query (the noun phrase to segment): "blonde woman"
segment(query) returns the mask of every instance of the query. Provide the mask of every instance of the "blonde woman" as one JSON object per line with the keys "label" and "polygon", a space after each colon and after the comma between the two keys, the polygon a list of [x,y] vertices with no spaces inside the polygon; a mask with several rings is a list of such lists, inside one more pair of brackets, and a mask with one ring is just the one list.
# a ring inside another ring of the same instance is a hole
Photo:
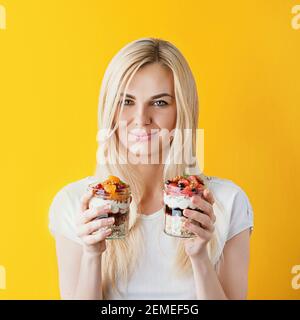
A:
{"label": "blonde woman", "polygon": [[[253,225],[253,211],[248,198],[243,189],[230,180],[204,175],[188,151],[188,159],[180,163],[174,161],[177,155],[184,151],[175,149],[184,145],[178,131],[186,129],[196,130],[198,121],[198,98],[194,78],[187,62],[179,50],[171,42],[153,38],[142,38],[128,44],[115,55],[105,73],[101,88],[99,103],[99,124],[97,164],[94,174],[66,185],[57,192],[50,207],[49,228],[55,238],[59,272],[60,291],[62,299],[246,299],[247,291],[249,256],[249,240]],[[163,181],[186,172],[197,174],[203,179],[206,188],[203,198],[195,196],[193,202],[204,213],[194,210],[185,210],[184,214],[193,220],[187,227],[197,236],[193,239],[182,239],[166,235],[163,231]],[[100,214],[110,209],[103,207],[89,209],[91,194],[87,192],[87,186],[93,182],[106,179],[109,175],[116,175],[131,186],[132,200],[130,206],[129,233],[125,239],[105,240],[110,233],[109,227],[113,222],[106,218],[94,220]],[[153,131],[160,132],[164,130],[171,132],[166,143],[151,148],[144,142],[151,140]],[[138,150],[139,156],[148,159],[154,155],[160,156],[156,162],[135,162],[131,156]],[[196,142],[195,135],[185,146],[195,152]],[[163,159],[162,155],[165,150],[168,157]],[[121,124],[125,123],[125,131],[121,129]]]}

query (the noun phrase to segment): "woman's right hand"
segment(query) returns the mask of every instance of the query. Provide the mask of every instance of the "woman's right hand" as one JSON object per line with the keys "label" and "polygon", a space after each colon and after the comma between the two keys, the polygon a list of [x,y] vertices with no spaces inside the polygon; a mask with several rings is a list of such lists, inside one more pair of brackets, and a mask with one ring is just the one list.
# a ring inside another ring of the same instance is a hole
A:
{"label": "woman's right hand", "polygon": [[85,252],[101,255],[106,249],[106,245],[105,241],[106,237],[111,234],[111,229],[109,228],[114,222],[114,218],[108,218],[94,219],[101,214],[110,212],[110,205],[105,205],[100,207],[94,208],[89,208],[89,202],[93,196],[92,192],[88,192],[82,197],[81,202],[81,213],[79,218],[77,222],[77,234],[83,242],[83,248]]}

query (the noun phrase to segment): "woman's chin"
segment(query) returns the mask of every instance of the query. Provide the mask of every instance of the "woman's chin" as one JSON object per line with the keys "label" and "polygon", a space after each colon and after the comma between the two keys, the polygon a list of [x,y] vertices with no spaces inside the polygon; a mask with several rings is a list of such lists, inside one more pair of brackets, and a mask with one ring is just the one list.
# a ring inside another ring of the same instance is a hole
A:
{"label": "woman's chin", "polygon": [[139,163],[143,162],[156,164],[159,163],[159,149],[155,150],[149,150],[149,148],[146,143],[144,146],[141,142],[139,145],[135,145],[128,148],[128,153],[129,163],[132,159],[134,163],[139,162]]}
{"label": "woman's chin", "polygon": [[[159,164],[160,162],[160,158],[162,158],[161,153],[162,155],[161,146],[158,144],[151,144],[144,141],[138,141],[140,142],[129,143],[125,146],[122,142],[123,148],[123,150],[128,150],[124,152],[126,152],[127,158],[128,163],[136,164],[140,163],[155,164]],[[164,153],[167,154],[168,150],[166,149]]]}

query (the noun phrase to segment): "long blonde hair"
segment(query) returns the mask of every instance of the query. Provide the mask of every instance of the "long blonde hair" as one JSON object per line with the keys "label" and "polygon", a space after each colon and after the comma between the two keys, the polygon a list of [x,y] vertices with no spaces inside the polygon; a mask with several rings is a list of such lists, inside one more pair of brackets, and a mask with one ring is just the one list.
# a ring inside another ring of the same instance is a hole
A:
{"label": "long blonde hair", "polygon": [[[146,64],[153,63],[159,63],[169,68],[173,74],[175,95],[177,110],[176,128],[183,130],[187,128],[196,129],[198,120],[198,96],[194,78],[187,62],[182,54],[174,45],[167,41],[155,38],[141,38],[126,45],[114,56],[107,68],[102,81],[99,100],[98,119],[98,127],[100,131],[111,130],[111,135],[98,137],[98,144],[97,157],[98,161],[94,175],[101,180],[106,179],[109,174],[118,176],[130,185],[132,193],[132,201],[130,206],[129,227],[129,235],[124,239],[119,239],[111,241],[106,241],[106,249],[102,256],[102,287],[103,299],[107,298],[107,290],[111,288],[115,289],[121,294],[117,286],[117,277],[127,282],[137,262],[137,258],[143,249],[143,240],[141,231],[139,227],[140,222],[139,215],[139,204],[142,197],[141,193],[143,182],[135,173],[133,165],[124,161],[120,161],[122,155],[118,153],[116,130],[119,122],[114,119],[119,116],[118,109],[120,94],[124,89],[124,97],[131,80],[137,71]],[[192,270],[190,260],[185,252],[183,243],[179,242],[177,254],[174,263],[175,270],[178,271],[178,276]],[[184,163],[176,164],[170,159],[164,166],[163,179],[165,180],[189,171]],[[209,256],[215,263],[217,256],[219,243],[218,231],[216,227],[214,235],[208,245]],[[168,157],[174,157],[173,147],[182,142],[175,132]],[[206,186],[207,178],[200,170],[196,162],[197,174],[201,176]],[[192,149],[195,155],[196,145],[196,138],[193,134]],[[105,163],[98,163],[101,157],[109,160]]]}

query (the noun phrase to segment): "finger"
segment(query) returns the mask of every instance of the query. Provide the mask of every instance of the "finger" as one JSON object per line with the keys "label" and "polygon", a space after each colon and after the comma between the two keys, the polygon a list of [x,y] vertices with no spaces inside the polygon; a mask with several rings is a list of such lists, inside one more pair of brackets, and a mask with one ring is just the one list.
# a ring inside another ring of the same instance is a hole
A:
{"label": "finger", "polygon": [[214,198],[214,197],[211,191],[207,188],[206,188],[203,193],[203,195],[208,202],[212,205],[213,205],[215,201]]}
{"label": "finger", "polygon": [[94,219],[98,217],[99,215],[111,212],[111,207],[108,203],[107,205],[105,205],[94,208],[87,209],[83,214],[79,216],[79,224],[85,224]]}
{"label": "finger", "polygon": [[208,230],[211,232],[215,231],[214,230],[214,226],[212,221],[210,217],[207,215],[203,213],[201,213],[195,210],[185,209],[183,210],[183,214],[187,217],[192,219],[200,223],[203,228]]}
{"label": "finger", "polygon": [[81,201],[81,212],[83,212],[89,208],[89,202],[93,196],[93,190],[91,189],[92,190],[88,190],[88,192],[87,192],[82,196]]}
{"label": "finger", "polygon": [[192,197],[191,200],[192,203],[206,214],[209,215],[212,220],[213,220],[213,214],[214,216],[212,205],[210,203],[199,196],[196,195]]}
{"label": "finger", "polygon": [[[114,223],[114,219],[115,218],[102,218],[104,219],[95,220],[78,228],[77,236],[82,237],[93,234],[95,232],[100,230],[105,227],[110,226]],[[112,219],[113,219],[113,220],[109,220]]]}
{"label": "finger", "polygon": [[101,241],[105,240],[105,238],[111,234],[112,231],[109,227],[109,229],[98,231],[100,232],[92,235],[89,235],[83,238],[84,242],[88,245],[93,245]]}
{"label": "finger", "polygon": [[211,238],[211,232],[208,231],[199,226],[196,225],[188,221],[186,221],[184,225],[187,229],[195,234],[201,238],[207,240]]}
{"label": "finger", "polygon": [[96,220],[94,220],[86,224],[81,226],[78,230],[78,236],[81,237],[89,235],[103,227],[112,225],[114,223],[114,219],[113,217],[111,218],[104,218]]}

